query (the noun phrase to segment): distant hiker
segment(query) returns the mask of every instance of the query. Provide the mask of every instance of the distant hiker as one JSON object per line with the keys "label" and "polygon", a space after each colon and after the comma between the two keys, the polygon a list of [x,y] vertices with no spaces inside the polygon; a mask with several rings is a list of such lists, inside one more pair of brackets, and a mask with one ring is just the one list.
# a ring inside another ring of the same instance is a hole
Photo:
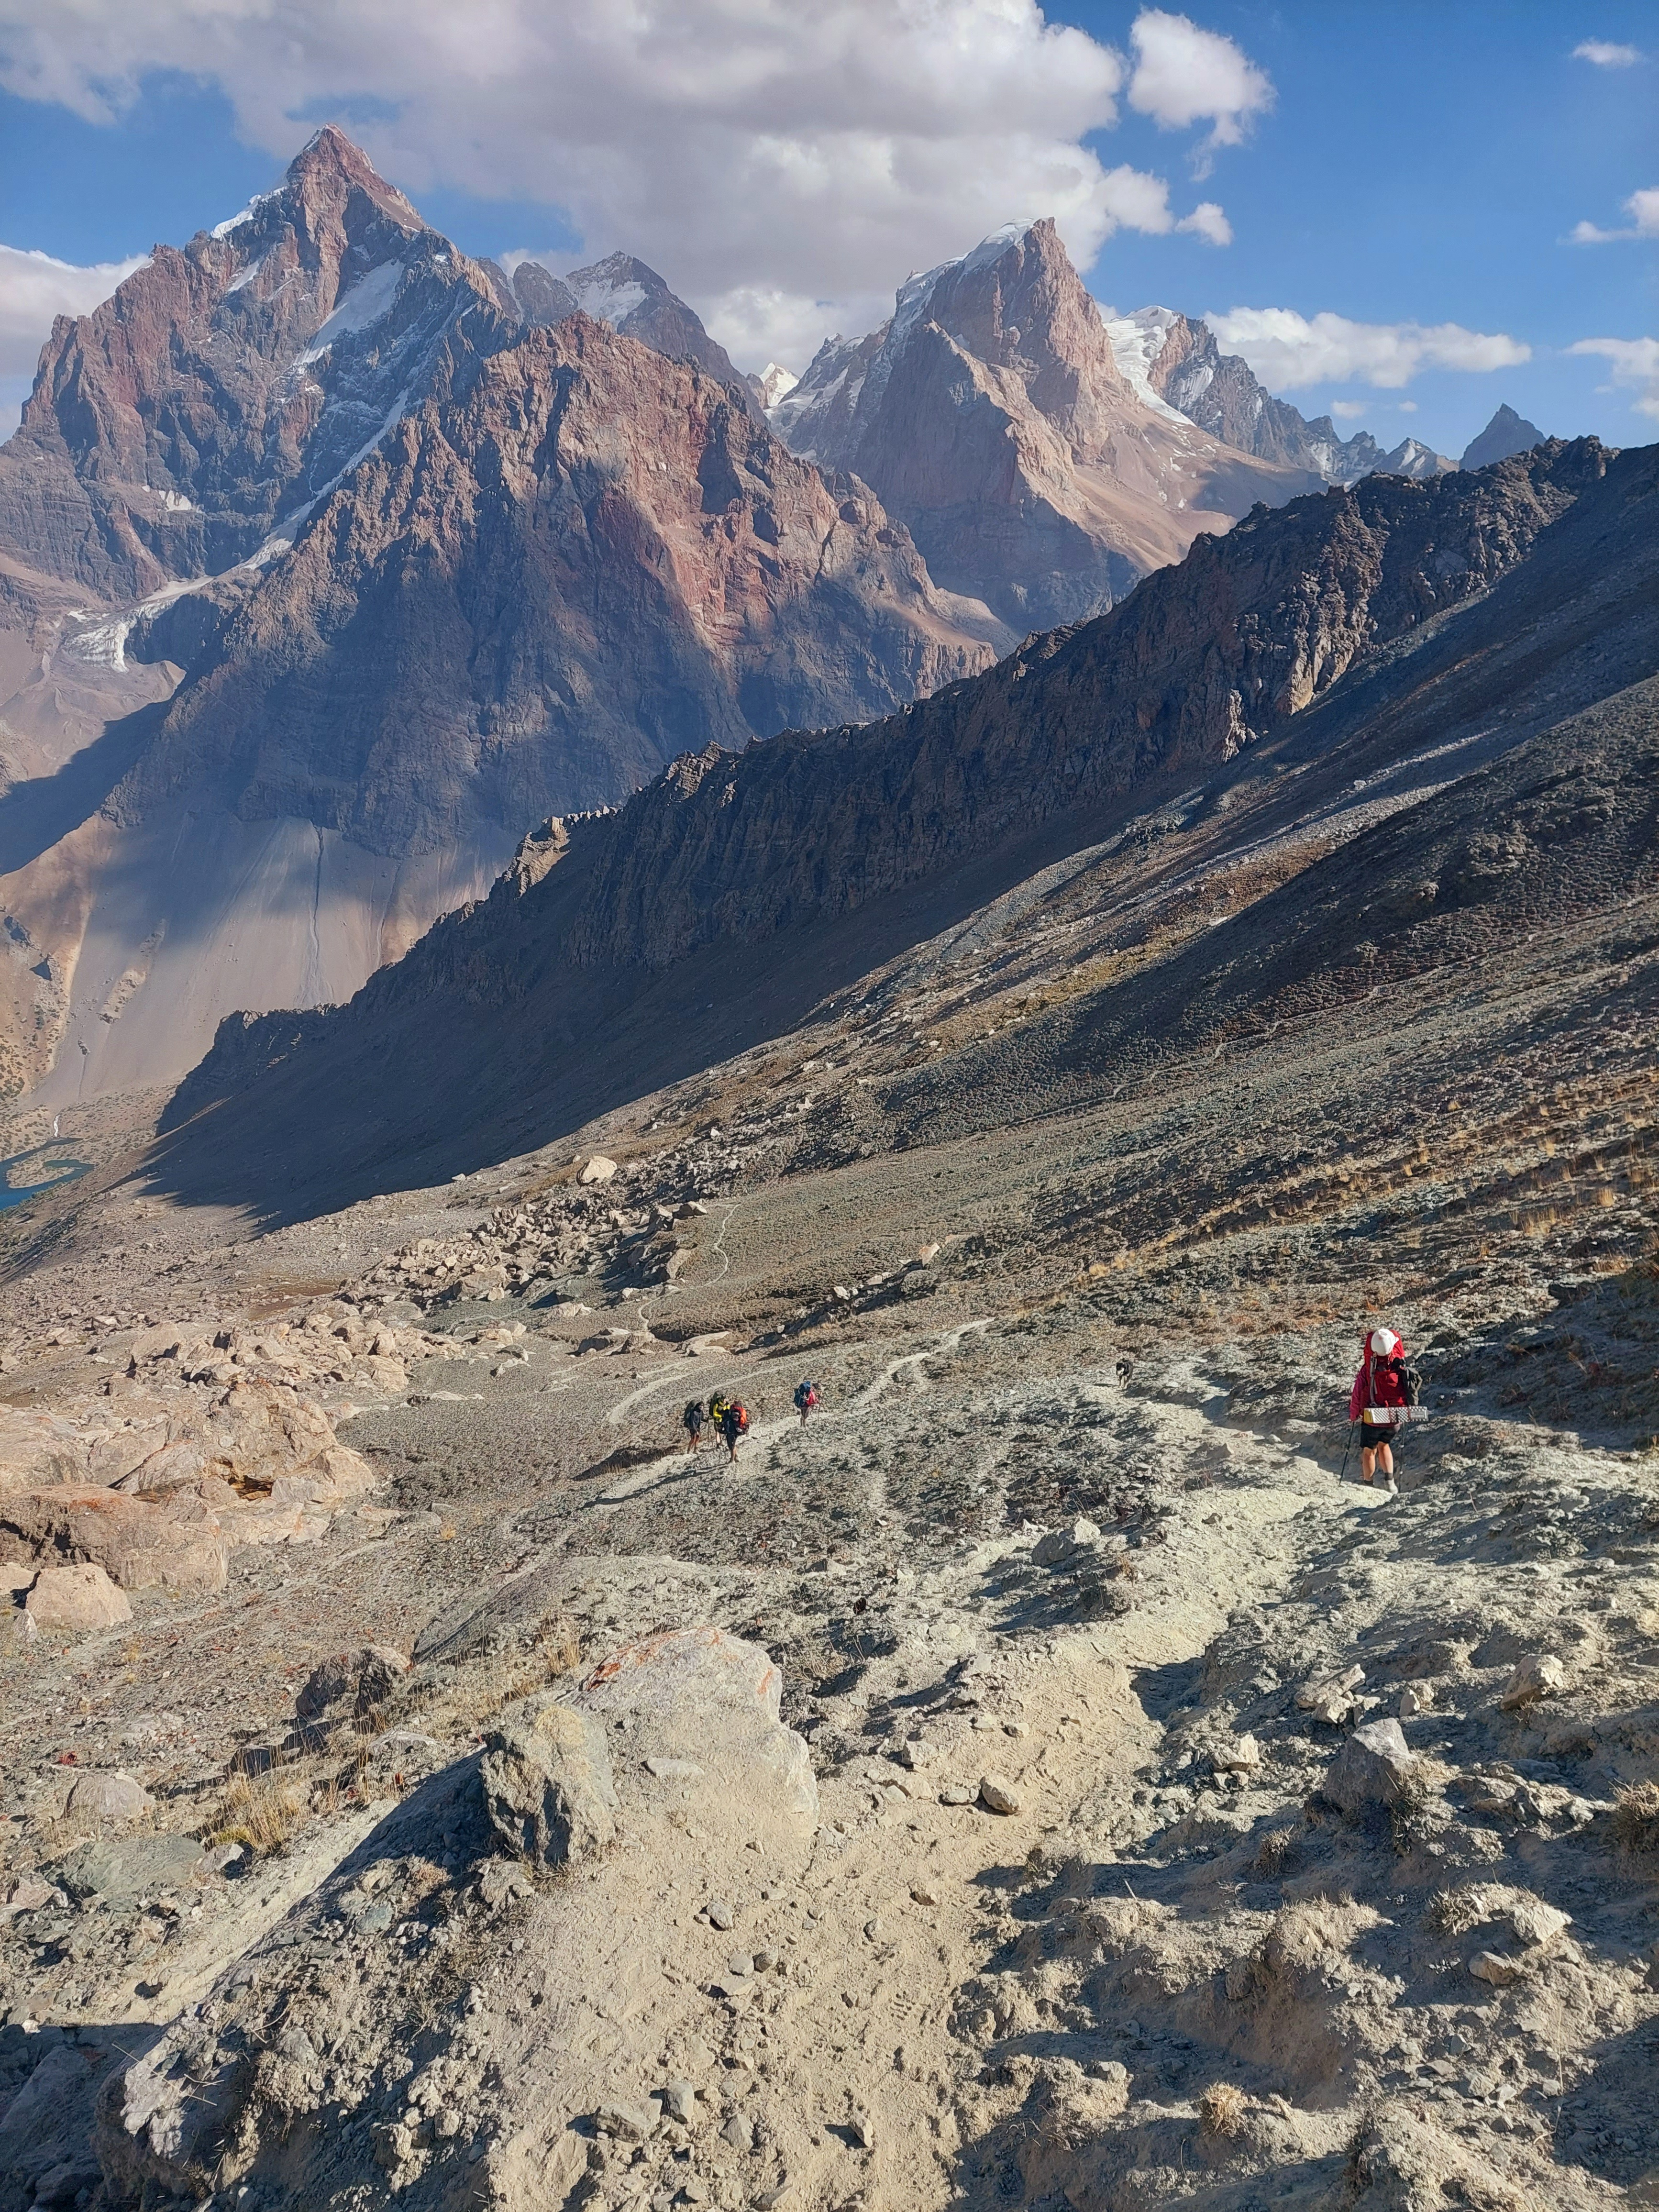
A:
{"label": "distant hiker", "polygon": [[730,1462],[734,1464],[738,1455],[738,1443],[749,1428],[750,1418],[746,1408],[738,1401],[726,1404],[720,1423],[721,1432],[727,1445]]}
{"label": "distant hiker", "polygon": [[1403,1343],[1396,1334],[1383,1327],[1367,1333],[1363,1341],[1363,1358],[1350,1395],[1350,1420],[1360,1423],[1361,1469],[1364,1482],[1372,1486],[1378,1465],[1390,1490],[1395,1486],[1391,1446],[1396,1427],[1405,1417],[1403,1410],[1410,1404]]}
{"label": "distant hiker", "polygon": [[793,1402],[803,1426],[806,1425],[810,1413],[818,1404],[819,1394],[816,1383],[804,1379],[797,1387],[793,1395]]}
{"label": "distant hiker", "polygon": [[705,1420],[705,1408],[700,1401],[693,1401],[687,1404],[683,1415],[683,1425],[687,1435],[686,1450],[690,1453],[696,1452],[700,1447],[702,1430]]}
{"label": "distant hiker", "polygon": [[708,1419],[717,1431],[723,1433],[725,1419],[730,1402],[722,1393],[717,1393],[709,1399],[708,1405]]}

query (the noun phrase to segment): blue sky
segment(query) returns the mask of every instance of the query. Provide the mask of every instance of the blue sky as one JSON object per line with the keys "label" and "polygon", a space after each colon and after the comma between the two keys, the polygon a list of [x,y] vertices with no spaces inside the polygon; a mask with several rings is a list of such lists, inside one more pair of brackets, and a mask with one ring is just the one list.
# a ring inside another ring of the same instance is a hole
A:
{"label": "blue sky", "polygon": [[[1042,212],[1049,187],[1097,296],[1122,310],[1153,301],[1198,313],[1256,312],[1238,343],[1308,415],[1332,407],[1390,446],[1408,432],[1455,456],[1503,399],[1552,430],[1635,444],[1658,436],[1659,361],[1631,349],[1659,337],[1659,196],[1637,216],[1626,204],[1659,187],[1659,10],[1650,5],[1206,5],[1189,22],[1212,39],[1194,67],[1249,70],[1272,82],[1231,112],[1200,83],[1186,118],[1179,83],[1138,112],[1133,69],[1146,11],[1079,0],[1012,24],[999,0],[958,0],[915,30],[901,0],[822,0],[810,21],[766,0],[678,0],[641,51],[611,45],[599,0],[507,0],[502,52],[457,58],[451,8],[409,0],[409,36],[391,60],[370,0],[296,0],[282,12],[288,45],[268,52],[221,0],[91,0],[70,27],[55,10],[27,38],[1,31],[0,115],[0,244],[79,268],[112,264],[234,213],[321,119],[341,120],[436,225],[476,253],[542,248],[556,261],[627,245],[700,307],[746,367],[775,350],[793,366],[830,327],[868,328],[897,280],[1005,220]],[[48,270],[0,254],[0,379],[26,385]],[[1512,342],[1495,371],[1417,365],[1411,327],[1446,325]],[[1203,203],[1221,210],[1230,244],[1173,227]],[[766,170],[756,146],[793,132],[787,167]],[[1168,208],[1136,219],[1121,213],[1161,179]],[[1638,54],[1620,66],[1573,58],[1584,42]],[[1345,319],[1316,347],[1293,330],[1320,314]],[[1575,341],[1620,341],[1623,357],[1570,354]],[[1293,318],[1288,344],[1262,335],[1266,310]],[[1572,243],[1578,225],[1653,234]],[[99,283],[61,280],[79,307]]]}

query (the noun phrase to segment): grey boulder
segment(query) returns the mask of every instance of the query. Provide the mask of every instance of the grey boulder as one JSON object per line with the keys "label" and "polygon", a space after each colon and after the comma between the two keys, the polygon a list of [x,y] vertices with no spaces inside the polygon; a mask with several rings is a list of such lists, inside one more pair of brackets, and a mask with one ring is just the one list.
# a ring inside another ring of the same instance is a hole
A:
{"label": "grey boulder", "polygon": [[1318,1790],[1323,1799],[1353,1819],[1377,1808],[1386,1808],[1401,1799],[1416,1761],[1396,1719],[1370,1722],[1353,1731],[1327,1771]]}
{"label": "grey boulder", "polygon": [[550,1866],[593,1857],[616,1836],[617,1798],[604,1729],[594,1718],[553,1698],[528,1700],[503,1712],[490,1734],[478,1769],[486,1811],[495,1832],[510,1849]]}

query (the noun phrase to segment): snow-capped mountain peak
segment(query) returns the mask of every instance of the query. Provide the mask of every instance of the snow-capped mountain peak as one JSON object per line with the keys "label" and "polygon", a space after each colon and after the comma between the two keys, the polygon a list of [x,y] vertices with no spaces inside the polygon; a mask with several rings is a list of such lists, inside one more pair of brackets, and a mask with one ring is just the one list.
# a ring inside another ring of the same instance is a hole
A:
{"label": "snow-capped mountain peak", "polygon": [[799,380],[796,374],[775,362],[769,362],[757,380],[760,387],[763,407],[769,410],[795,389]]}

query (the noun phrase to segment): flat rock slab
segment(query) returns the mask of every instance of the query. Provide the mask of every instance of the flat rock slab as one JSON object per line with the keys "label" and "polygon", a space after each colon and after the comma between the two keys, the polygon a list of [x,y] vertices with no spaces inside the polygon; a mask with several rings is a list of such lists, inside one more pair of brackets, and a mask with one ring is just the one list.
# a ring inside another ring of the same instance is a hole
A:
{"label": "flat rock slab", "polygon": [[87,1562],[68,1566],[43,1568],[37,1575],[25,1601],[25,1609],[39,1628],[84,1632],[118,1626],[132,1620],[131,1601],[98,1564]]}
{"label": "flat rock slab", "polygon": [[619,1771],[669,1765],[689,1796],[722,1808],[723,1826],[738,1806],[760,1827],[779,1820],[794,1827],[817,1821],[817,1793],[805,1742],[781,1722],[781,1672],[763,1647],[710,1626],[666,1632],[623,1647],[584,1680],[575,1702],[605,1723]]}
{"label": "flat rock slab", "polygon": [[204,1847],[194,1838],[175,1835],[143,1835],[118,1840],[100,1840],[80,1845],[56,1870],[57,1878],[71,1897],[100,1899],[110,1905],[124,1903],[187,1883],[205,1866]]}

